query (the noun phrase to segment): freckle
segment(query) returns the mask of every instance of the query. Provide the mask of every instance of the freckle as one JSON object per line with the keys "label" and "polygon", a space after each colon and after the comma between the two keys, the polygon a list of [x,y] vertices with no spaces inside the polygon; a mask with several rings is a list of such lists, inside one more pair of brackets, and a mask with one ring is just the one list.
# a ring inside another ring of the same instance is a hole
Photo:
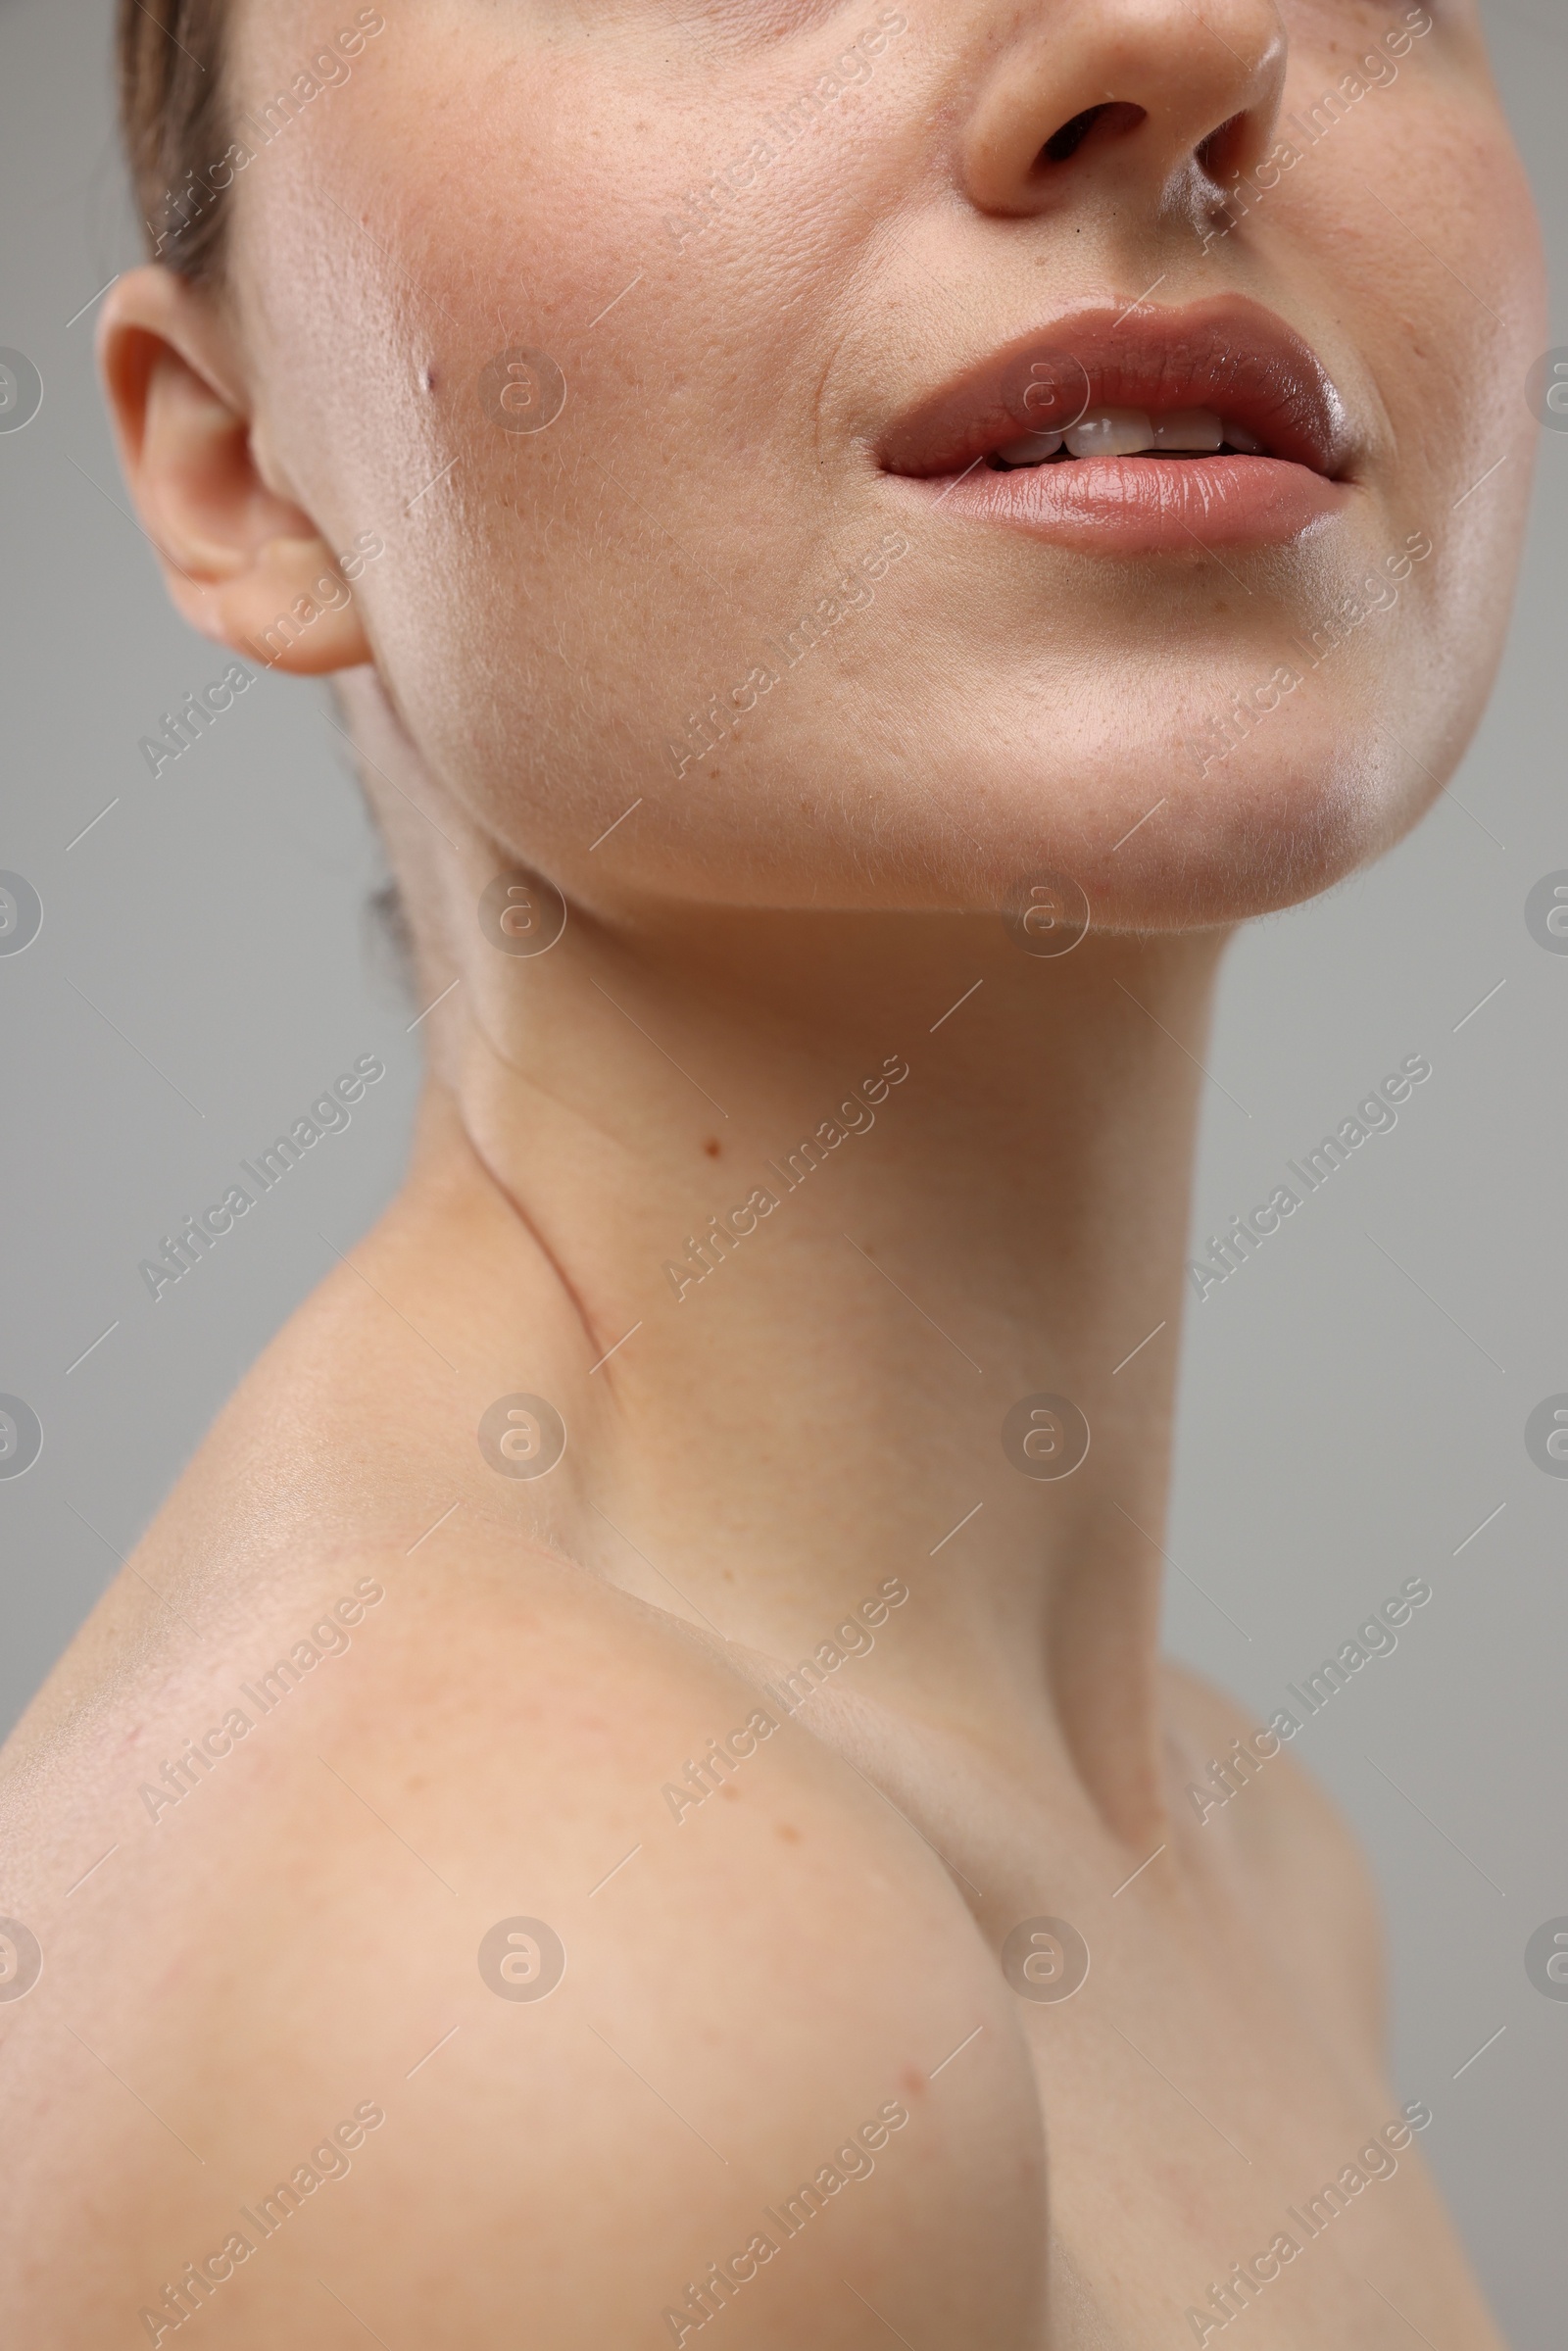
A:
{"label": "freckle", "polygon": [[706,1153],[710,1156],[715,1158],[721,1155],[721,1143],[715,1138],[710,1138],[705,1140],[703,1147]]}
{"label": "freckle", "polygon": [[777,1834],[782,1840],[791,1843],[799,1843],[801,1839],[801,1832],[790,1823],[775,1823]]}
{"label": "freckle", "polygon": [[741,1790],[732,1783],[722,1783],[718,1791],[723,1797],[731,1799],[737,1798]]}
{"label": "freckle", "polygon": [[927,2078],[913,2065],[906,2065],[902,2071],[900,2077],[900,2085],[911,2099],[918,2099],[924,2095],[928,2086]]}

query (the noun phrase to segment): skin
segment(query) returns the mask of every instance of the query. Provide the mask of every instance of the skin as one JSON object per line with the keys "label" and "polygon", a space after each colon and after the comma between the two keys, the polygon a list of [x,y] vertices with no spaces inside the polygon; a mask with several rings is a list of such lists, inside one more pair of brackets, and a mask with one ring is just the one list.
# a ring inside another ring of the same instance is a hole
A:
{"label": "skin", "polygon": [[[1219,195],[1406,13],[1363,0],[955,0],[909,17],[846,99],[683,241],[663,223],[875,19],[870,6],[419,0],[237,178],[223,290],[134,271],[109,297],[102,352],[128,479],[184,616],[244,656],[368,532],[385,545],[275,663],[339,680],[416,927],[431,1072],[405,1194],[261,1359],[6,1751],[7,1913],[35,1925],[46,1973],[4,2017],[8,2142],[27,2145],[0,2265],[19,2338],[74,2348],[156,2335],[138,2315],[366,2100],[387,2118],[187,2322],[210,2347],[668,2343],[667,2309],[884,2107],[907,2118],[713,2322],[746,2348],[1111,2351],[1199,2338],[1188,2312],[1392,2122],[1375,1906],[1348,1833],[1286,1753],[1203,1820],[1185,1791],[1250,1722],[1157,1657],[1158,1580],[1192,1151],[1209,991],[1230,925],[1331,885],[1403,833],[1448,776],[1485,700],[1505,621],[1534,429],[1518,386],[1545,335],[1528,201],[1463,0],[1224,236]],[[871,454],[896,416],[972,361],[1084,304],[1129,305],[1158,280],[1161,305],[1250,294],[1318,349],[1357,425],[1346,513],[1290,549],[1125,558],[1044,545],[917,504]],[[1381,2351],[1413,2325],[1438,2351],[1496,2344],[1413,2142],[1246,2308],[1252,2351]],[[665,742],[887,532],[909,548],[800,670],[677,778]],[[1200,765],[1183,746],[1414,533],[1433,553],[1231,756]],[[364,1613],[306,1678],[155,1820],[140,1789],[356,1591]],[[662,1267],[865,1080],[858,1130],[678,1299]],[[233,95],[261,103],[350,12],[285,0],[236,10]],[[1071,1396],[1094,1439],[1071,1478],[1021,1478],[998,1442],[1006,1408],[1043,1390]],[[1042,1915],[1070,1921],[1094,1959],[1070,2002],[1021,1998],[999,1962],[1010,1933]],[[525,864],[570,906],[547,955],[498,954],[473,911],[491,880]],[[474,1959],[490,1929],[519,1915],[550,1923],[568,1962],[547,2000],[499,1999]],[[498,1476],[474,1437],[498,1397],[546,1396],[570,1435],[548,1477]],[[1065,958],[1024,955],[1001,914],[1040,870],[1076,875],[1097,926]],[[476,388],[498,351],[548,350],[568,394],[548,431],[502,431]],[[762,1693],[891,1582],[907,1592],[792,1714]],[[778,1726],[698,1805],[662,1791],[769,1702]],[[1108,98],[1121,108],[1059,168],[1035,162],[1060,124]]]}

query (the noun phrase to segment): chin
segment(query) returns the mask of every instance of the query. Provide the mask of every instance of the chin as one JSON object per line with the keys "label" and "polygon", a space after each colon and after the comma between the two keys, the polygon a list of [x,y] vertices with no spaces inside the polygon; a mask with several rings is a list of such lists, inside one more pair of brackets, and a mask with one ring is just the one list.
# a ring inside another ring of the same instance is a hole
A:
{"label": "chin", "polygon": [[1116,850],[1098,849],[1079,859],[1078,877],[1100,931],[1162,932],[1225,927],[1297,905],[1331,889],[1392,848],[1419,818],[1432,794],[1423,778],[1418,799],[1380,750],[1349,743],[1328,754],[1315,744],[1309,757],[1293,759],[1288,745],[1273,750],[1266,760],[1236,754],[1226,771],[1189,780],[1171,774],[1166,804],[1146,818],[1131,793],[1117,795],[1130,833]]}
{"label": "chin", "polygon": [[[1469,733],[1468,714],[1449,710],[1442,726],[1400,705],[1379,678],[1370,694],[1280,688],[1265,706],[1238,714],[1233,695],[1224,735],[1184,722],[1170,693],[1158,721],[1084,694],[1072,711],[1019,712],[1007,726],[988,696],[986,725],[963,723],[962,697],[935,709],[931,699],[887,730],[893,757],[865,758],[879,728],[858,729],[858,757],[790,761],[794,772],[834,779],[801,796],[761,760],[707,774],[707,808],[688,807],[714,853],[701,883],[690,871],[690,836],[670,835],[643,866],[643,881],[680,897],[718,895],[739,904],[829,910],[1016,912],[1039,882],[1060,883],[1062,903],[1102,933],[1219,928],[1295,905],[1330,889],[1396,844],[1430,806]],[[1218,685],[1193,688],[1192,711],[1228,709]]]}
{"label": "chin", "polygon": [[[778,912],[996,914],[1015,923],[1043,885],[1068,927],[1111,934],[1215,930],[1311,899],[1385,853],[1418,820],[1437,786],[1375,737],[1323,740],[1319,728],[1291,731],[1282,721],[1270,746],[1244,746],[1203,773],[1182,772],[1164,736],[1137,752],[1097,750],[1063,765],[1042,762],[1037,743],[1008,758],[930,754],[918,768],[871,778],[840,770],[835,788],[811,795],[804,825],[800,798],[779,785],[776,825],[749,790],[705,828],[710,856],[694,866],[690,835],[654,818],[638,847],[636,893]],[[591,906],[606,876],[583,874],[564,883]],[[749,803],[750,823],[738,833],[734,818]]]}

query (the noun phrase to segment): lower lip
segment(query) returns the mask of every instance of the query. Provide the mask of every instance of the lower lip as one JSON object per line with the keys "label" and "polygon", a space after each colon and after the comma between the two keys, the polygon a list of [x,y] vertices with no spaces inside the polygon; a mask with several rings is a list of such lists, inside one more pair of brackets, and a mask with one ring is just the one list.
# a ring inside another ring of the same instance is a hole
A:
{"label": "lower lip", "polygon": [[924,505],[1005,525],[1075,551],[1119,556],[1284,545],[1345,511],[1350,491],[1298,464],[1261,457],[1223,455],[1192,460],[1153,457],[1079,459],[1000,472],[983,463],[964,474],[940,480],[906,477]]}

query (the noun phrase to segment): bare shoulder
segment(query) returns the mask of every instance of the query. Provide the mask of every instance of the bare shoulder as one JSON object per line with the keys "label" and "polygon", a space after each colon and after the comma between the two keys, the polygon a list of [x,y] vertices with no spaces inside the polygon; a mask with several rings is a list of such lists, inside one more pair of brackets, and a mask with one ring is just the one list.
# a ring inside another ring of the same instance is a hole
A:
{"label": "bare shoulder", "polygon": [[[0,2266],[0,2287],[28,2338],[74,2347],[120,2338],[168,2343],[196,2315],[212,2351],[281,2341],[323,2351],[376,2337],[475,2351],[531,2338],[566,2346],[689,2341],[733,2301],[758,2351],[806,2340],[857,2351],[915,2326],[1009,2351],[1027,2340],[1038,2280],[1018,2273],[1041,2194],[1038,2110],[1005,1990],[945,1871],[871,1789],[729,1663],[625,1596],[549,1561],[435,1567],[368,1555],[324,1565],[308,1626],[282,1612],[244,1645],[273,1661],[170,1699],[155,1673],[99,1707],[89,1765],[51,1794],[52,1750],[29,1775],[26,1900],[43,1973],[4,2015],[7,2142],[30,2149]],[[105,1858],[74,1888],[66,1874],[95,1842]]]}
{"label": "bare shoulder", "polygon": [[1282,1964],[1297,1981],[1309,2007],[1340,2028],[1348,2018],[1362,2044],[1382,2057],[1386,2033],[1384,1944],[1380,1902],[1365,1855],[1344,1813],[1287,1743],[1265,1730],[1232,1697],[1187,1667],[1167,1661],[1165,1669],[1173,1766],[1175,1816],[1200,1850],[1215,1845],[1244,1886]]}

